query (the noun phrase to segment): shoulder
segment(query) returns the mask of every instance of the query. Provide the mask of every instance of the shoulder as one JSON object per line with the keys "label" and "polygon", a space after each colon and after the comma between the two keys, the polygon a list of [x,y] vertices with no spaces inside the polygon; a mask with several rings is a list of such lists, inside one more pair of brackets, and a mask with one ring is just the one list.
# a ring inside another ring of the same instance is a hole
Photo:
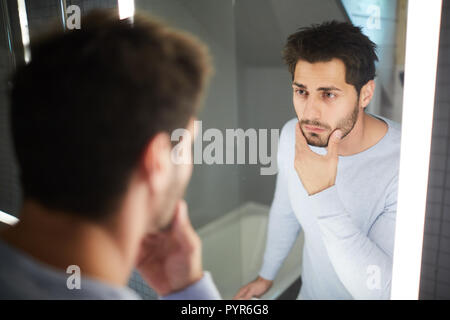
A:
{"label": "shoulder", "polygon": [[388,119],[385,119],[389,126],[389,130],[391,131],[391,138],[392,142],[396,143],[396,144],[400,145],[401,139],[401,124],[392,120]]}
{"label": "shoulder", "polygon": [[382,143],[384,152],[383,151],[384,156],[390,154],[399,158],[401,146],[401,124],[390,119],[377,115],[371,115],[374,117],[385,122],[388,126],[388,130],[384,138]]}
{"label": "shoulder", "polygon": [[387,204],[395,204],[397,200],[397,192],[398,184],[399,168],[401,145],[401,124],[390,119],[376,115],[376,116],[388,124],[388,132],[383,145],[383,152],[378,155],[379,159],[377,162],[378,166],[384,174],[386,178],[386,184]]}
{"label": "shoulder", "polygon": [[386,144],[387,154],[387,158],[391,158],[392,163],[396,169],[395,171],[398,176],[399,163],[400,159],[401,143],[401,125],[393,120],[385,119],[389,126],[389,134],[387,138]]}
{"label": "shoulder", "polygon": [[401,124],[395,121],[385,117],[378,115],[371,114],[371,116],[383,121],[388,125],[388,130],[390,137],[391,140],[400,143],[401,133]]}

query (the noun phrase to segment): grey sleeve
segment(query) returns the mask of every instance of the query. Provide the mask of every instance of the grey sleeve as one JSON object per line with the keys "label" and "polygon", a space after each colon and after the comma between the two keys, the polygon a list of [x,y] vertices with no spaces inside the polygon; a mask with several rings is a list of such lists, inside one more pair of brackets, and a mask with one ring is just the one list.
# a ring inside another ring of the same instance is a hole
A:
{"label": "grey sleeve", "polygon": [[159,298],[162,300],[222,300],[221,296],[216,287],[214,283],[210,273],[208,271],[204,271],[204,275],[200,280],[186,288],[180,291],[161,297]]}

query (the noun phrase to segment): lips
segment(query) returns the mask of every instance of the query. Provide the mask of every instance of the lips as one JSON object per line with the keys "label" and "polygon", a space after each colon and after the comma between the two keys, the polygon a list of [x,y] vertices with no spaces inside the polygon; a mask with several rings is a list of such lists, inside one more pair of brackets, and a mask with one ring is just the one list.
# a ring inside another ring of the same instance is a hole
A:
{"label": "lips", "polygon": [[309,131],[317,133],[320,133],[325,131],[325,129],[321,129],[323,128],[307,125],[305,125],[304,128]]}

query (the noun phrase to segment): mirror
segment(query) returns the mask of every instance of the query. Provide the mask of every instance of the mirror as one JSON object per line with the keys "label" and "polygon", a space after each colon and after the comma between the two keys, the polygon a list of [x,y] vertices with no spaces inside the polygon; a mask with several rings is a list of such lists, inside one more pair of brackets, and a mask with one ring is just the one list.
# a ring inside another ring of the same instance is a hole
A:
{"label": "mirror", "polygon": [[[355,170],[339,176],[339,165],[336,181],[337,188],[358,180],[358,174],[366,174],[372,185],[357,185],[354,190],[341,190],[341,214],[335,218],[322,215],[315,217],[315,207],[297,200],[305,189],[299,176],[277,183],[281,165],[277,156],[285,124],[298,117],[293,100],[293,82],[300,78],[313,87],[313,76],[291,75],[283,59],[282,51],[289,36],[303,28],[329,21],[350,22],[360,27],[363,34],[376,44],[378,58],[373,91],[365,112],[372,122],[383,123],[387,133],[393,127],[382,119],[390,119],[399,133],[402,127],[405,74],[405,54],[408,7],[407,0],[316,1],[310,0],[202,0],[182,1],[178,0],[92,1],[81,0],[41,1],[19,0],[1,2],[3,16],[0,35],[1,77],[5,78],[19,62],[33,59],[27,47],[47,26],[50,20],[57,21],[60,28],[77,28],[77,16],[95,8],[118,8],[123,17],[132,15],[134,11],[149,14],[165,21],[174,27],[190,32],[207,44],[213,57],[215,72],[196,124],[198,135],[193,146],[194,170],[186,195],[192,222],[203,241],[204,268],[210,271],[223,298],[231,300],[241,287],[255,279],[261,272],[274,278],[273,286],[259,298],[264,299],[328,298],[335,299],[368,298],[390,298],[390,292],[384,286],[392,270],[395,209],[397,185],[372,174],[361,163],[355,162]],[[0,91],[2,143],[1,176],[2,190],[10,190],[0,193],[0,209],[17,217],[21,201],[20,191],[7,122],[6,85]],[[157,295],[134,272],[129,285],[145,299],[155,299]],[[268,231],[283,233],[276,225],[278,210],[289,217],[284,220],[290,229],[285,238],[274,236],[268,240]],[[283,204],[276,210],[272,207],[276,190],[280,189]],[[378,133],[379,139],[358,152],[362,154],[386,139]],[[386,201],[391,201],[390,214],[382,215]],[[340,157],[338,163],[344,165],[354,154],[348,154],[346,159]],[[374,250],[378,252],[364,262],[363,257]],[[286,255],[279,257],[276,253],[280,245]],[[294,155],[294,144],[290,144],[288,154]],[[301,215],[302,207],[311,210]],[[310,75],[321,74],[316,68]],[[361,264],[351,264],[353,258]],[[312,149],[320,155],[321,149]]]}

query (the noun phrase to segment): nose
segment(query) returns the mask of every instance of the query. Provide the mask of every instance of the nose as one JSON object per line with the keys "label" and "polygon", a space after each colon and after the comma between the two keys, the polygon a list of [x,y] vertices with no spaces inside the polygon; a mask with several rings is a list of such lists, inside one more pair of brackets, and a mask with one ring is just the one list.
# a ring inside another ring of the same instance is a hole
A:
{"label": "nose", "polygon": [[317,120],[321,119],[321,108],[319,100],[318,102],[311,94],[306,101],[302,117],[304,119],[313,120]]}

